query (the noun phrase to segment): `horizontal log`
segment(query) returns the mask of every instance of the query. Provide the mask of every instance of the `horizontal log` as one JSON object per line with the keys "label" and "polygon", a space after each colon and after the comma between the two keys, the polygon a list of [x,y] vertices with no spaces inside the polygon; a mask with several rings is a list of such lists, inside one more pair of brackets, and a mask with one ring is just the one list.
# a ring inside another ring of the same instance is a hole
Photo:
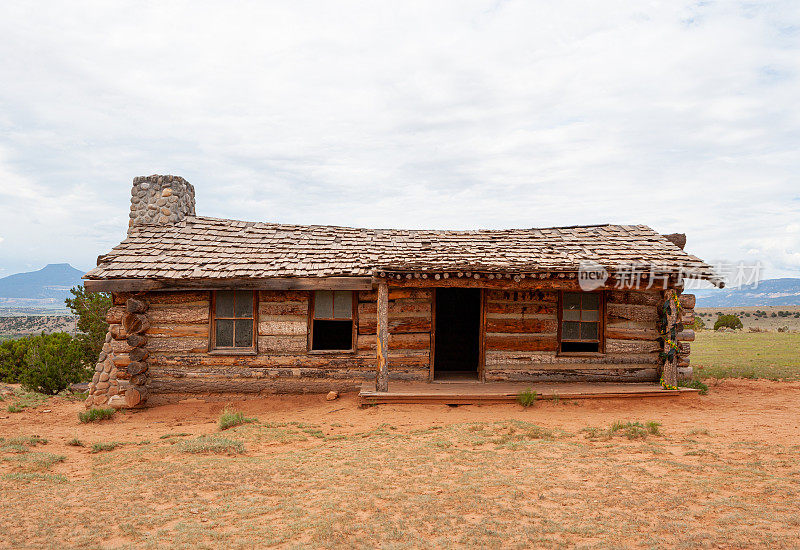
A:
{"label": "horizontal log", "polygon": [[607,326],[605,332],[605,338],[625,340],[642,340],[655,341],[659,336],[659,334],[655,327],[651,328],[634,327],[630,327],[614,325],[615,326]]}
{"label": "horizontal log", "polygon": [[119,279],[85,280],[83,285],[88,292],[124,292],[191,289],[200,290],[226,289],[257,290],[368,290],[372,288],[372,279],[368,277],[320,277],[314,278],[291,277],[287,278],[225,278],[203,279],[171,279],[165,280],[143,279]]}
{"label": "horizontal log", "polygon": [[493,364],[485,370],[487,376],[491,373],[505,372],[546,371],[562,371],[566,370],[585,371],[596,371],[600,370],[604,371],[621,370],[651,369],[656,366],[653,362],[641,363],[595,363],[573,362],[551,363],[550,364],[544,363],[523,365],[512,363],[502,364],[504,363]]}
{"label": "horizontal log", "polygon": [[677,334],[677,340],[682,341],[691,342],[695,340],[695,331],[691,329],[685,329]]}
{"label": "horizontal log", "polygon": [[487,302],[529,302],[538,303],[547,302],[554,305],[558,299],[558,292],[546,290],[498,290],[486,289],[485,294]]}
{"label": "horizontal log", "polygon": [[623,290],[612,290],[607,293],[607,301],[610,303],[637,305],[658,306],[662,305],[663,301],[661,292],[653,290],[649,291]]}
{"label": "horizontal log", "polygon": [[[478,279],[464,277],[460,278],[451,276],[450,278],[437,280],[431,277],[424,279],[410,278],[396,279],[392,278],[385,280],[390,287],[425,288],[481,288],[513,291],[540,290],[544,291],[551,290],[564,290],[582,292],[577,278],[557,278],[541,279],[528,277],[517,282],[512,279],[489,279],[483,276]],[[604,286],[597,290],[612,290],[623,283],[632,290],[647,290],[648,283],[644,281],[634,285],[628,285],[626,281],[619,281],[611,276]],[[376,278],[375,283],[381,280]]]}
{"label": "horizontal log", "polygon": [[208,348],[208,339],[200,337],[157,337],[151,334],[148,344],[148,350],[153,353],[158,352],[205,352]]}
{"label": "horizontal log", "polygon": [[113,356],[113,362],[117,367],[124,368],[131,362],[130,358],[128,353],[115,353]]}
{"label": "horizontal log", "polygon": [[[389,350],[417,350],[422,349],[426,350],[430,349],[430,333],[389,334]],[[357,350],[377,350],[377,340],[375,335],[358,335],[357,342]]]}
{"label": "horizontal log", "polygon": [[259,302],[308,302],[312,293],[308,291],[294,291],[264,290],[259,292],[259,297],[258,295]]}
{"label": "horizontal log", "polygon": [[302,335],[304,338],[308,331],[308,324],[306,320],[300,321],[294,321],[290,320],[286,321],[259,321],[258,326],[258,334],[262,336],[277,335]]}
{"label": "horizontal log", "polygon": [[558,344],[555,333],[546,333],[522,335],[514,334],[492,333],[486,333],[484,340],[486,350],[506,350],[529,351],[554,351],[558,348]]}
{"label": "horizontal log", "polygon": [[599,364],[613,364],[644,363],[652,365],[659,363],[658,354],[614,353],[596,354],[580,356],[568,355],[558,355],[555,351],[545,352],[530,352],[495,350],[486,351],[485,364],[487,369],[500,365],[514,365],[524,368],[530,368],[543,364],[567,364],[576,363]]}
{"label": "horizontal log", "polygon": [[658,353],[661,349],[661,345],[657,341],[631,340],[626,340],[607,338],[605,342],[605,349],[607,353],[634,353],[638,354],[645,353]]}
{"label": "horizontal log", "polygon": [[164,324],[173,323],[178,324],[205,323],[209,322],[209,316],[210,312],[209,307],[195,306],[177,306],[166,308],[158,308],[152,307],[148,314],[151,324]]}
{"label": "horizontal log", "polygon": [[[309,354],[304,352],[292,354],[261,354],[253,356],[234,355],[182,354],[155,353],[148,358],[151,368],[167,368],[205,371],[210,372],[226,372],[225,369],[235,368],[244,369],[262,368],[307,367],[330,369],[365,369],[374,371],[376,362],[376,353],[368,351],[335,353]],[[402,367],[428,367],[430,356],[428,350],[392,350],[389,354],[389,368]]]}
{"label": "horizontal log", "polygon": [[[426,299],[430,300],[432,296],[432,292],[430,289],[408,288],[390,288],[389,290],[388,299],[391,301],[401,299]],[[358,298],[359,302],[376,302],[377,298],[377,290],[370,290],[368,291],[360,291],[358,294]]]}
{"label": "horizontal log", "polygon": [[307,337],[304,333],[303,335],[289,335],[273,336],[275,335],[258,336],[258,349],[259,353],[303,352],[307,351],[308,341]]}
{"label": "horizontal log", "polygon": [[108,311],[106,315],[106,321],[110,324],[121,324],[124,316],[126,312],[124,305],[119,306],[112,306]]}
{"label": "horizontal log", "polygon": [[309,309],[309,301],[286,301],[265,301],[259,303],[259,316],[274,315],[284,315],[307,316]]}
{"label": "horizontal log", "polygon": [[694,324],[695,320],[695,314],[693,309],[686,309],[682,310],[681,319],[681,323],[686,326],[690,326]]}
{"label": "horizontal log", "polygon": [[150,388],[153,396],[163,396],[171,394],[220,394],[231,393],[270,394],[327,393],[332,390],[343,392],[354,392],[359,390],[365,378],[343,379],[332,379],[303,377],[289,378],[236,379],[220,378],[164,378],[153,378],[150,383]]}
{"label": "horizontal log", "polygon": [[145,334],[153,336],[168,337],[185,337],[208,338],[208,323],[184,324],[163,324],[151,325]]}
{"label": "horizontal log", "polygon": [[541,382],[655,382],[658,378],[658,371],[655,367],[650,368],[593,370],[589,371],[583,370],[559,370],[555,371],[535,370],[523,372],[519,371],[487,373],[485,378],[489,382],[528,382],[532,383]]}
{"label": "horizontal log", "polygon": [[486,300],[486,315],[494,314],[507,315],[519,315],[523,316],[538,315],[556,317],[557,313],[557,305],[553,302],[520,302],[506,301]]}
{"label": "horizontal log", "polygon": [[693,294],[681,294],[679,297],[679,301],[682,308],[687,309],[694,309],[696,304],[696,296]]}
{"label": "horizontal log", "polygon": [[659,316],[656,306],[609,303],[606,305],[607,317],[609,321],[619,320],[642,321],[654,322],[658,320]]}
{"label": "horizontal log", "polygon": [[557,330],[557,319],[502,319],[488,318],[485,320],[486,332],[493,333],[555,333]]}
{"label": "horizontal log", "polygon": [[[388,328],[390,333],[411,333],[430,332],[432,328],[432,322],[429,316],[404,316],[400,317],[389,317],[388,322]],[[375,315],[358,316],[358,334],[376,334],[377,326],[377,319]]]}
{"label": "horizontal log", "polygon": [[151,305],[163,305],[182,304],[200,302],[210,303],[210,295],[209,291],[168,291],[166,292],[148,292],[145,297]]}
{"label": "horizontal log", "polygon": [[[406,314],[416,314],[420,316],[425,316],[430,317],[431,313],[431,301],[426,299],[399,299],[401,300],[390,301],[388,305],[388,316]],[[358,316],[377,315],[377,304],[374,302],[362,302],[358,304]]]}

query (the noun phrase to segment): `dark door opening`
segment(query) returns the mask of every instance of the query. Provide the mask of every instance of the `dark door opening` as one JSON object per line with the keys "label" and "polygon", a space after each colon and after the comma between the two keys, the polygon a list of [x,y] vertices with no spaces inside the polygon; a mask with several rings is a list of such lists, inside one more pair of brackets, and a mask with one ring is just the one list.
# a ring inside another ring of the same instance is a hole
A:
{"label": "dark door opening", "polygon": [[479,361],[480,317],[481,311],[480,289],[440,288],[436,290],[434,366],[434,380],[477,379],[478,375]]}

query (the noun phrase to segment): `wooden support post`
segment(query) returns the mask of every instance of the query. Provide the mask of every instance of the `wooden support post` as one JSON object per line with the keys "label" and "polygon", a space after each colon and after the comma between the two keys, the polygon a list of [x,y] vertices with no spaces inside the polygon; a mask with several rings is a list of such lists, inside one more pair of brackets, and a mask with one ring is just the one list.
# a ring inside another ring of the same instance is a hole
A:
{"label": "wooden support post", "polygon": [[388,340],[389,336],[388,325],[388,286],[385,281],[381,281],[378,285],[377,308],[377,370],[376,391],[381,392],[388,392]]}
{"label": "wooden support post", "polygon": [[675,289],[668,289],[663,292],[664,308],[664,313],[667,319],[663,338],[663,352],[670,357],[664,359],[662,374],[662,379],[664,384],[670,387],[677,386],[677,376],[678,354],[677,350],[671,352],[673,345],[677,346],[678,325],[680,321],[677,302],[677,295]]}

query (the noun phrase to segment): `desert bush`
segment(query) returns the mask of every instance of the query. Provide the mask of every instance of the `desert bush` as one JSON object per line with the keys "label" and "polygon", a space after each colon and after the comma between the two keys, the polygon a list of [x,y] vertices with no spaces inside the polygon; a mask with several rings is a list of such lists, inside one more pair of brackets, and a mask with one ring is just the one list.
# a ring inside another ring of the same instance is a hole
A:
{"label": "desert bush", "polygon": [[698,395],[706,395],[708,392],[708,386],[700,380],[696,379],[690,380],[679,380],[678,385],[679,387],[683,387],[696,389],[700,390]]}
{"label": "desert bush", "polygon": [[535,404],[538,397],[537,392],[530,389],[532,388],[528,388],[517,396],[517,402],[524,407],[529,407]]}
{"label": "desert bush", "polygon": [[694,321],[690,327],[691,328],[697,331],[703,330],[707,328],[706,327],[704,321],[699,317],[695,317]]}
{"label": "desert bush", "polygon": [[714,331],[718,330],[721,328],[742,329],[743,325],[741,321],[738,316],[731,314],[725,315],[720,315],[717,320],[714,324]]}
{"label": "desert bush", "polygon": [[96,361],[104,343],[106,334],[108,330],[108,325],[106,318],[107,313],[112,304],[111,294],[86,292],[83,286],[71,288],[72,298],[65,299],[65,304],[78,318],[77,327],[80,332],[75,338],[80,344],[84,360],[87,365],[91,365]]}
{"label": "desert bush", "polygon": [[20,382],[26,389],[50,395],[54,395],[67,388],[69,384],[90,379],[91,371],[87,368],[80,343],[67,333],[44,334],[31,338],[25,358],[25,368],[20,377]]}
{"label": "desert bush", "polygon": [[78,412],[78,418],[81,423],[98,422],[103,420],[112,418],[116,411],[114,408],[94,408],[87,411]]}
{"label": "desert bush", "polygon": [[91,449],[91,453],[97,453],[109,451],[113,450],[122,444],[118,442],[114,442],[106,443],[99,442],[92,444]]}
{"label": "desert bush", "polygon": [[247,423],[257,422],[257,418],[246,418],[242,412],[225,409],[222,413],[219,419],[219,427],[220,431],[226,430],[232,427]]}
{"label": "desert bush", "polygon": [[30,338],[26,337],[5,341],[0,344],[0,382],[11,383],[17,383],[26,366],[25,360],[25,356],[28,350]]}

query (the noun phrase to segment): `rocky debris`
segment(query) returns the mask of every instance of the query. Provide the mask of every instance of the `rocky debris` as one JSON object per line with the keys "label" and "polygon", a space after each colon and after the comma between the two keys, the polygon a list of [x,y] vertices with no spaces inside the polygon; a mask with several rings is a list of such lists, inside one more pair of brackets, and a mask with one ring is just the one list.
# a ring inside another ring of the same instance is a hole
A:
{"label": "rocky debris", "polygon": [[339,392],[334,390],[329,392],[326,396],[326,400],[331,401],[336,400],[339,396]]}

